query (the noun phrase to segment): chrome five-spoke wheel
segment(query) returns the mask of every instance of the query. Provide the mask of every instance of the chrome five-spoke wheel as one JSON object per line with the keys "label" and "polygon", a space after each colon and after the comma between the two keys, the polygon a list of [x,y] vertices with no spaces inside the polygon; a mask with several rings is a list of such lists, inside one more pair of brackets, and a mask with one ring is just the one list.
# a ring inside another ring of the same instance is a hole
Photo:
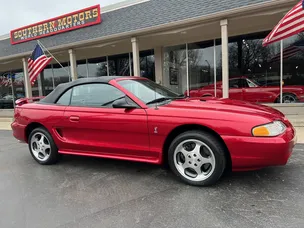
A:
{"label": "chrome five-spoke wheel", "polygon": [[47,160],[48,159],[50,155],[51,149],[50,143],[46,136],[42,133],[38,132],[33,135],[31,139],[31,149],[33,153],[33,154],[38,160],[43,162]]}
{"label": "chrome five-spoke wheel", "polygon": [[58,159],[58,150],[54,142],[52,137],[48,131],[44,128],[43,127],[39,127],[31,131],[28,138],[29,138],[29,143],[28,141],[30,151],[34,159],[39,163],[44,165],[56,163]]}
{"label": "chrome five-spoke wheel", "polygon": [[174,139],[169,148],[168,155],[168,162],[170,167],[174,173],[178,176],[185,182],[192,185],[203,186],[211,185],[217,182],[217,181],[222,175],[226,166],[226,158],[225,149],[219,138],[211,134],[201,131],[188,131],[179,135]]}
{"label": "chrome five-spoke wheel", "polygon": [[213,153],[211,149],[202,141],[193,139],[194,140],[185,140],[178,145],[175,150],[174,155],[174,163],[179,173],[184,176],[184,177],[194,181],[202,181],[206,179],[211,176],[214,171],[215,165],[215,158]]}

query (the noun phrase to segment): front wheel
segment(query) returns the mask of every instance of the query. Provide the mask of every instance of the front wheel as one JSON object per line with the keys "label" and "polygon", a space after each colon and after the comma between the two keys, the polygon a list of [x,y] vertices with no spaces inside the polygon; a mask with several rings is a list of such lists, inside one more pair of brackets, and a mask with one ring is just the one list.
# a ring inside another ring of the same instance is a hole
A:
{"label": "front wheel", "polygon": [[225,150],[223,146],[217,138],[210,134],[205,132],[199,131],[188,131],[176,137],[171,144],[169,148],[168,155],[168,159],[169,165],[171,169],[175,174],[181,178],[181,180],[188,184],[198,186],[207,186],[215,184],[219,180],[223,173],[226,166]]}
{"label": "front wheel", "polygon": [[[297,103],[298,101],[297,96],[293,94],[289,93],[284,93],[282,97],[282,103]],[[280,103],[280,96],[279,96],[276,101],[276,103]]]}
{"label": "front wheel", "polygon": [[30,152],[34,159],[40,164],[44,165],[48,165],[53,164],[57,162],[59,157],[58,150],[49,132],[45,129],[41,127],[35,129],[30,133],[29,138],[29,144],[28,142]]}

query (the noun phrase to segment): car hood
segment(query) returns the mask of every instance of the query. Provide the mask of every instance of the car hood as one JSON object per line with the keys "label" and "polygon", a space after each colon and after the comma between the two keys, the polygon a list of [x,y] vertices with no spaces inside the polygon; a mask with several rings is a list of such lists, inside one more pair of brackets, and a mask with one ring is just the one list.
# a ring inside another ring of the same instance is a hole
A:
{"label": "car hood", "polygon": [[205,97],[207,98],[189,98],[177,100],[174,100],[165,106],[169,108],[195,109],[208,110],[213,110],[225,112],[235,113],[239,113],[264,116],[267,117],[284,118],[284,114],[274,108],[263,105],[247,102],[236,100],[220,98],[211,98]]}

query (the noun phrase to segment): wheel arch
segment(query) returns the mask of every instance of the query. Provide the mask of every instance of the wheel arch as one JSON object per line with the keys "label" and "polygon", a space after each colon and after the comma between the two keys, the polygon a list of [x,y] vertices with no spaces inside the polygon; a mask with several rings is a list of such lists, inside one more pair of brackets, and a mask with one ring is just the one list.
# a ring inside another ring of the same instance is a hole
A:
{"label": "wheel arch", "polygon": [[[283,92],[282,95],[287,94],[289,94],[295,96],[296,99],[298,99],[298,97],[295,93],[291,92]],[[275,101],[275,103],[279,103],[280,101],[280,93],[276,96]]]}
{"label": "wheel arch", "polygon": [[42,124],[38,122],[32,122],[26,126],[25,131],[25,139],[27,143],[28,141],[28,139],[31,132],[35,129],[39,127],[41,127],[45,129],[47,128]]}
{"label": "wheel arch", "polygon": [[162,162],[165,166],[168,164],[168,160],[167,156],[170,145],[174,138],[183,133],[187,131],[196,130],[203,131],[208,133],[212,135],[218,139],[225,149],[225,153],[227,161],[227,165],[226,169],[231,170],[232,163],[231,156],[231,155],[227,146],[221,136],[211,128],[198,124],[184,124],[186,125],[181,125],[175,128],[170,132],[166,138],[163,146],[162,155]]}

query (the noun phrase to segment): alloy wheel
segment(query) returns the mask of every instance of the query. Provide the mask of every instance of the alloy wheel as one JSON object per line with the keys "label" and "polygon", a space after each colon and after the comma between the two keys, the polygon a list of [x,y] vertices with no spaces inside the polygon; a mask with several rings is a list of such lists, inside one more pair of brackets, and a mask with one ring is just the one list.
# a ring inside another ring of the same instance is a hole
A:
{"label": "alloy wheel", "polygon": [[201,141],[196,139],[188,139],[190,140],[185,140],[180,143],[176,148],[174,152],[174,164],[178,172],[184,177],[189,180],[194,181],[203,181],[210,177],[214,173],[216,163],[214,154],[210,147]]}
{"label": "alloy wheel", "polygon": [[32,136],[30,141],[31,143],[31,148],[32,152],[36,159],[37,159],[42,162],[47,161],[51,154],[51,147],[50,143],[48,139],[43,133],[39,132],[37,132]]}

